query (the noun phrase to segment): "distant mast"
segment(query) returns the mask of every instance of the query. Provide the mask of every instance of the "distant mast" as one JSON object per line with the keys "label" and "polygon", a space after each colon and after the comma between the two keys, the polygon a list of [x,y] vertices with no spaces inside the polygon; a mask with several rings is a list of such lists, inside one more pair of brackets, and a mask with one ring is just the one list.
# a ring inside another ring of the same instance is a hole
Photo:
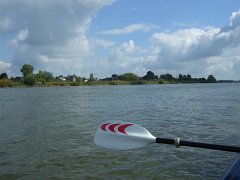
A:
{"label": "distant mast", "polygon": [[92,73],[90,73],[90,77],[89,81],[94,81],[94,80],[93,67],[92,69]]}

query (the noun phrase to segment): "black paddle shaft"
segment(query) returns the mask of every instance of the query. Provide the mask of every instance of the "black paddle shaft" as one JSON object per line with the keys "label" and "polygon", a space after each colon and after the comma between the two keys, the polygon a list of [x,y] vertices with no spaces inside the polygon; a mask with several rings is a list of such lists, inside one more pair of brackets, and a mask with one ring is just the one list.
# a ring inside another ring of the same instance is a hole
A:
{"label": "black paddle shaft", "polygon": [[176,147],[185,146],[194,147],[210,149],[219,150],[223,151],[236,152],[240,153],[240,147],[233,146],[229,146],[213,144],[205,143],[193,142],[180,140],[179,138],[174,140],[174,139],[157,138],[156,139],[156,143],[171,144],[175,145]]}

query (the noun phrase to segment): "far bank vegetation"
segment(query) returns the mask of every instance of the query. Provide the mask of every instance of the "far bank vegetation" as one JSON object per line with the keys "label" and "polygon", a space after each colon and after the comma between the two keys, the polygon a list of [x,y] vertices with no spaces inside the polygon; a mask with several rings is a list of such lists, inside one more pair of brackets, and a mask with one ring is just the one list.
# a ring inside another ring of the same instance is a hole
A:
{"label": "far bank vegetation", "polygon": [[184,83],[214,83],[218,82],[214,76],[210,75],[206,78],[194,78],[189,74],[185,75],[180,73],[177,78],[168,73],[159,75],[154,74],[152,71],[148,71],[143,77],[139,77],[139,76],[133,73],[126,73],[118,75],[113,73],[112,76],[101,79],[98,79],[94,77],[93,73],[90,73],[90,77],[88,78],[77,76],[75,74],[71,75],[64,76],[62,75],[53,77],[53,73],[41,70],[34,74],[34,67],[29,64],[24,64],[20,70],[22,74],[22,77],[11,77],[9,78],[6,72],[0,74],[0,87],[10,87],[33,86],[71,86],[94,85],[127,85],[156,84],[161,84]]}

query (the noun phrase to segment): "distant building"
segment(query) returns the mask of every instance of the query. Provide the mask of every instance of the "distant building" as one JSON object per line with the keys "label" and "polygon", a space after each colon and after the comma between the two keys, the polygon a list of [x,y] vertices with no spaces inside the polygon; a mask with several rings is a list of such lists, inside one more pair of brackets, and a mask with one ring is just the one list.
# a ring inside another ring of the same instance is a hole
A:
{"label": "distant building", "polygon": [[76,82],[77,81],[77,77],[74,73],[74,75],[69,75],[66,77],[65,77],[61,75],[56,78],[63,81],[69,81]]}
{"label": "distant building", "polygon": [[77,76],[75,74],[71,76],[68,76],[68,80],[74,82],[78,81],[77,80]]}
{"label": "distant building", "polygon": [[16,81],[20,81],[24,78],[18,76],[13,79]]}
{"label": "distant building", "polygon": [[90,73],[90,76],[89,81],[94,81],[94,74],[92,73]]}
{"label": "distant building", "polygon": [[64,76],[60,75],[58,78],[63,81],[66,81],[66,78]]}
{"label": "distant building", "polygon": [[90,73],[90,77],[88,81],[98,81],[98,78],[94,78],[94,74],[92,69],[92,73]]}

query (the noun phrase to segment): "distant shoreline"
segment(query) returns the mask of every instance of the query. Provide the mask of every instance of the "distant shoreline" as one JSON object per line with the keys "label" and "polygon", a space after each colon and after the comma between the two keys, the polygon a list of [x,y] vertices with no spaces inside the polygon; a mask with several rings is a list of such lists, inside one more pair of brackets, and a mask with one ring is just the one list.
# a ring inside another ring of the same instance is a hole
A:
{"label": "distant shoreline", "polygon": [[41,70],[34,74],[33,72],[34,68],[31,64],[24,64],[20,70],[23,76],[19,77],[20,76],[8,78],[7,72],[0,74],[0,87],[33,87],[70,86],[84,86],[97,85],[95,86],[102,85],[133,85],[156,84],[178,84],[201,83],[236,83],[240,81],[228,80],[217,80],[211,73],[207,78],[201,77],[199,78],[193,77],[189,74],[179,74],[176,78],[171,74],[167,73],[158,75],[151,71],[147,71],[146,75],[140,77],[133,73],[126,73],[118,75],[113,73],[112,76],[101,79],[94,77],[93,71],[88,78],[72,75],[64,76],[62,75],[54,77],[51,72],[43,71]]}
{"label": "distant shoreline", "polygon": [[157,84],[204,84],[223,83],[240,83],[240,81],[230,80],[218,80],[215,82],[208,82],[188,81],[180,81],[182,82],[176,81],[171,81],[161,80],[149,81],[145,80],[129,81],[116,80],[108,81],[100,81],[80,82],[82,83],[67,81],[57,81],[42,83],[36,83],[35,85],[31,86],[27,85],[22,82],[15,82],[9,79],[5,79],[0,81],[0,88],[12,88],[31,87],[59,87],[78,86],[104,86],[109,85],[113,86],[120,85],[138,85]]}

